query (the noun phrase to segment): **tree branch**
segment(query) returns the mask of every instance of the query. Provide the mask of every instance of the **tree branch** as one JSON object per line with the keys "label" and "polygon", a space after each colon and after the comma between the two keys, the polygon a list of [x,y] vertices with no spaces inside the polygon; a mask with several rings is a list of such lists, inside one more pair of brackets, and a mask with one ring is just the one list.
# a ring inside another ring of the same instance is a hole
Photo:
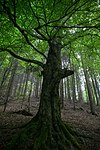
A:
{"label": "tree branch", "polygon": [[[49,20],[49,21],[42,25],[36,28],[39,29],[45,26],[49,26],[49,24],[57,23],[58,22],[65,18],[67,15],[69,15],[69,13],[67,14],[67,11],[71,9],[73,6],[77,4],[77,2],[74,2],[71,6],[67,8],[66,6],[66,9],[64,11],[64,15],[60,16],[58,16],[60,17],[54,20],[51,20],[50,22],[51,15],[52,17],[53,10],[52,8],[51,14]],[[55,0],[53,6],[54,8],[56,4],[57,6],[57,3],[55,3]],[[60,2],[59,0],[58,4]],[[70,12],[71,14],[72,12],[73,11]],[[76,10],[75,9],[75,11],[76,11]]]}
{"label": "tree branch", "polygon": [[16,22],[14,19],[9,7],[5,6],[5,4],[2,4],[2,5],[8,16],[12,23],[13,23],[14,27],[16,27],[24,37],[27,43],[37,52],[43,56],[45,56],[43,57],[47,59],[48,58],[44,55],[46,54],[44,54],[37,49],[30,41],[26,33],[25,34],[25,30],[20,27]]}
{"label": "tree branch", "polygon": [[43,57],[47,59],[45,55],[41,52],[39,50],[38,51],[36,47],[34,47],[34,46],[30,41],[24,30],[17,25],[19,24],[17,24],[14,22],[13,22],[15,27],[20,31],[26,40],[27,43],[37,52],[43,56],[45,56]]}
{"label": "tree branch", "polygon": [[62,79],[71,75],[74,74],[74,71],[70,70],[67,70],[67,68],[63,68],[65,69],[61,69],[61,77]]}
{"label": "tree branch", "polygon": [[31,4],[30,0],[28,0],[29,6],[31,10],[33,15],[36,19],[38,23],[38,26],[40,26],[40,22],[39,19],[33,10]]}
{"label": "tree branch", "polygon": [[[30,0],[28,0],[29,5],[33,15],[36,19],[38,23],[38,27],[33,29],[42,37],[40,38],[42,38],[47,41],[48,41],[48,40],[45,35],[42,34],[38,29],[41,25],[40,26],[40,21],[38,17],[33,10],[33,8],[32,8]],[[44,10],[45,19],[46,21],[46,15]]]}
{"label": "tree branch", "polygon": [[84,28],[88,28],[87,29],[93,28],[100,29],[100,25],[99,25],[90,26],[92,25],[88,26],[90,25],[86,26],[79,25],[81,26],[76,25],[72,26],[63,26],[65,25],[61,26],[55,25],[57,26],[48,25],[49,27],[60,28],[70,28],[68,29],[77,28],[82,28],[80,29]]}
{"label": "tree branch", "polygon": [[0,52],[2,52],[6,51],[7,52],[12,56],[18,59],[29,63],[33,63],[38,65],[42,67],[43,69],[43,65],[44,66],[42,62],[36,60],[32,60],[30,59],[24,58],[16,54],[7,48],[0,48]]}

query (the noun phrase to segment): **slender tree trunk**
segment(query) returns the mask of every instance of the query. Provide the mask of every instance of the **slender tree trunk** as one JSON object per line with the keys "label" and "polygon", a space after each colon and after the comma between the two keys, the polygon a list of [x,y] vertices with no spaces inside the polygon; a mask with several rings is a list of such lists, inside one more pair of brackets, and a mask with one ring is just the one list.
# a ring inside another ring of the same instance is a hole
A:
{"label": "slender tree trunk", "polygon": [[90,105],[90,109],[92,114],[95,115],[95,110],[94,106],[93,95],[91,94],[93,94],[91,85],[89,79],[88,74],[86,70],[87,69],[84,69],[84,73],[87,87],[88,94]]}
{"label": "slender tree trunk", "polygon": [[98,83],[95,75],[94,76],[94,80],[96,88],[97,94],[98,94],[99,102],[100,104],[100,91]]}
{"label": "slender tree trunk", "polygon": [[68,100],[68,95],[67,86],[67,82],[65,78],[64,83],[64,96],[65,100]]}
{"label": "slender tree trunk", "polygon": [[59,89],[60,93],[59,91],[61,102],[61,107],[63,110],[64,104],[64,84],[63,86],[64,82],[63,84],[63,78],[60,82],[60,91]]}
{"label": "slender tree trunk", "polygon": [[95,84],[92,74],[91,73],[91,78],[93,87],[96,100],[96,103],[98,107],[99,105],[99,97],[98,97]]}
{"label": "slender tree trunk", "polygon": [[72,77],[72,93],[73,105],[73,109],[76,110],[76,95],[75,82],[75,78],[73,74]]}
{"label": "slender tree trunk", "polygon": [[28,107],[28,112],[30,112],[31,104],[31,99],[32,89],[33,81],[32,83],[33,79],[31,75],[31,83],[29,92],[28,99],[28,105],[27,109]]}
{"label": "slender tree trunk", "polygon": [[28,83],[29,78],[30,74],[30,73],[29,69],[27,73],[26,71],[27,74],[26,75],[25,86],[23,94],[22,104],[21,105],[21,109],[23,106],[23,104],[25,100],[26,94]]}
{"label": "slender tree trunk", "polygon": [[35,97],[38,98],[39,96],[39,79],[37,78],[35,78],[36,82],[35,83]]}
{"label": "slender tree trunk", "polygon": [[25,77],[25,76],[24,72],[23,74],[20,75],[22,76],[19,76],[18,88],[17,93],[17,99],[19,99],[22,93],[23,89],[22,85],[23,85]]}
{"label": "slender tree trunk", "polygon": [[83,96],[81,86],[80,78],[78,72],[76,72],[76,78],[77,88],[78,96],[78,100],[82,105],[83,101]]}
{"label": "slender tree trunk", "polygon": [[[5,69],[3,74],[2,79],[0,85],[0,94],[2,97],[2,91],[4,84],[7,79],[7,78],[10,73],[12,65],[12,61],[10,65],[10,66]],[[4,93],[4,92],[3,91],[3,93]]]}
{"label": "slender tree trunk", "polygon": [[69,81],[70,83],[69,78],[67,78],[67,84],[68,96],[68,100],[71,104],[72,100],[71,99],[70,87],[70,85]]}
{"label": "slender tree trunk", "polygon": [[17,94],[18,84],[20,81],[20,75],[18,75],[15,77],[14,84],[12,93],[12,97],[15,98],[16,98]]}
{"label": "slender tree trunk", "polygon": [[7,106],[7,102],[8,103],[11,92],[13,85],[14,78],[18,64],[18,63],[15,59],[15,65],[14,63],[13,68],[11,73],[11,77],[10,77],[7,89],[9,89],[7,91],[5,103],[3,112],[4,111],[5,112]]}

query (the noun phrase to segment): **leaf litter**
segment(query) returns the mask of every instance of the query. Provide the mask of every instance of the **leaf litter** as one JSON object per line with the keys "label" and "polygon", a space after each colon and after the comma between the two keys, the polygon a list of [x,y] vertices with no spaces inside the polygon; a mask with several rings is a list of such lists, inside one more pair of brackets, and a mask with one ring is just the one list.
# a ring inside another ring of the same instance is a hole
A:
{"label": "leaf litter", "polygon": [[[68,103],[69,104],[65,104],[64,107],[61,112],[62,120],[66,122],[68,124],[74,127],[76,131],[78,131],[80,137],[81,135],[84,140],[83,147],[84,145],[84,150],[100,150],[100,106],[97,106],[95,107],[97,115],[92,115],[89,110],[89,105],[85,104],[81,105],[80,104],[76,104],[76,110],[73,110],[73,105]],[[13,101],[9,103],[7,107],[6,112],[3,112],[3,107],[5,106],[0,106],[0,150],[2,150],[5,145],[10,141],[13,135],[18,133],[21,129],[20,127],[29,122],[36,113],[38,109],[39,103],[39,101],[35,99],[31,104],[31,108],[30,113],[34,115],[29,115],[21,114],[21,111],[23,112],[23,110],[27,112],[28,112],[27,109],[26,104],[27,106],[27,102],[24,102],[23,108],[21,109],[21,102],[19,102]],[[20,113],[17,112],[19,112],[20,110]]]}

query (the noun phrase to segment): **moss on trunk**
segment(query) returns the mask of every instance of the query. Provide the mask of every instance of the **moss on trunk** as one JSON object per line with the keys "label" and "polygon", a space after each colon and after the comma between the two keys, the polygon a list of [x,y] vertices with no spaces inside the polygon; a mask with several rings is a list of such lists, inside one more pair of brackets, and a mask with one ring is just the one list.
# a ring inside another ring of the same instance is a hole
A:
{"label": "moss on trunk", "polygon": [[73,72],[71,71],[62,70],[61,67],[61,45],[57,44],[57,41],[50,41],[49,44],[50,50],[49,48],[48,58],[46,63],[44,67],[43,76],[43,82],[41,95],[40,100],[40,106],[37,115],[28,123],[26,127],[24,127],[18,137],[14,139],[6,149],[15,150],[72,150],[79,149],[79,144],[78,146],[77,140],[75,136],[76,135],[74,131],[72,131],[70,127],[66,126],[61,119],[60,105],[59,92],[59,84],[61,79],[66,76],[73,74]]}
{"label": "moss on trunk", "polygon": [[6,146],[5,150],[40,150],[78,150],[80,149],[77,140],[78,139],[76,134],[69,126],[65,127],[67,126],[58,118],[54,124],[54,121],[51,125],[47,125],[46,123],[40,121],[39,116],[37,116],[31,120],[27,125],[26,127],[22,129],[22,130],[17,137],[13,139],[11,143],[7,146]]}

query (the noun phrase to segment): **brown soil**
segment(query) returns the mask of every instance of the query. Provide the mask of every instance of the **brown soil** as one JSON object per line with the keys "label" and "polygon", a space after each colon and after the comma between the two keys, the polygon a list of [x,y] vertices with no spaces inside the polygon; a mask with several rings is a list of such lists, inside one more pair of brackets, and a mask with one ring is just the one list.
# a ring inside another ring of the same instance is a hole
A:
{"label": "brown soil", "polygon": [[[87,104],[81,105],[81,106],[77,104],[76,109],[77,110],[73,110],[73,108],[72,104],[66,104],[65,103],[64,108],[62,111],[62,119],[67,123],[73,126],[78,132],[80,137],[82,137],[84,140],[83,147],[84,145],[84,150],[100,150],[100,106],[97,106],[95,107],[97,115],[92,115],[89,111],[89,107]],[[11,139],[13,134],[19,133],[18,132],[22,129],[20,128],[15,128],[25,124],[30,121],[32,117],[36,114],[38,107],[39,101],[38,103],[38,99],[36,103],[36,101],[32,102],[31,107],[31,112],[33,115],[33,116],[25,114],[25,112],[23,113],[18,113],[19,110],[21,110],[21,102],[10,102],[7,107],[6,112],[3,112],[3,107],[5,106],[0,106],[0,150],[2,150],[5,144],[6,145]],[[26,104],[24,103],[22,110],[27,110]]]}

